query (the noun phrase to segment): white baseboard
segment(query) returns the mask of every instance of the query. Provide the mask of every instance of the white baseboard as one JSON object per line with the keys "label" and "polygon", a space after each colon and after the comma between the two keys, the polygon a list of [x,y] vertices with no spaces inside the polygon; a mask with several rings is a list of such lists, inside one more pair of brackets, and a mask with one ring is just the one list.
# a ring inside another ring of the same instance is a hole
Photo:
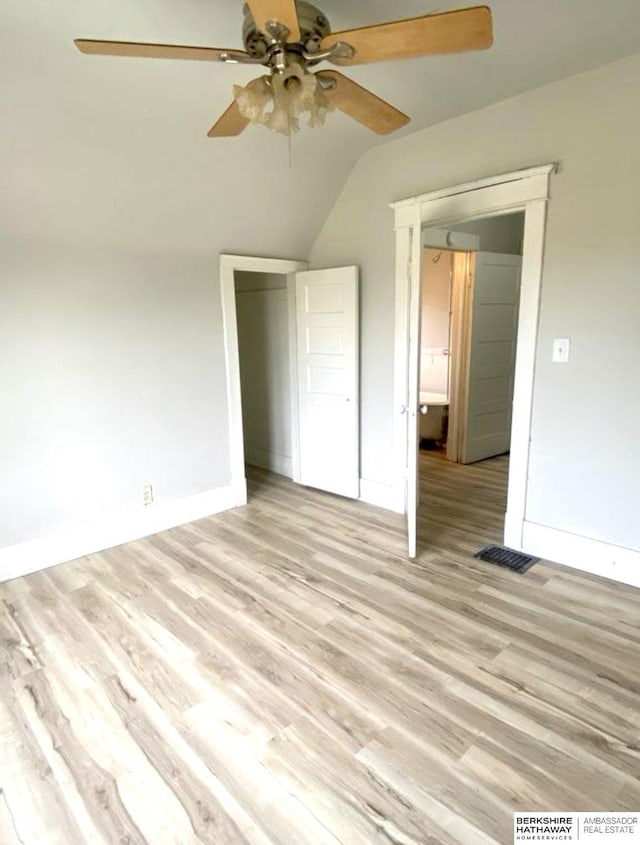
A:
{"label": "white baseboard", "polygon": [[387,485],[365,479],[360,479],[360,500],[366,503],[370,504],[398,513],[405,514],[404,489],[400,490],[395,486]]}
{"label": "white baseboard", "polygon": [[640,552],[635,550],[591,539],[526,521],[523,523],[522,542],[522,551],[596,575],[625,583],[640,588]]}
{"label": "white baseboard", "polygon": [[230,507],[240,507],[246,505],[248,500],[247,485],[246,477],[243,477],[232,482],[231,488],[233,492],[233,503]]}
{"label": "white baseboard", "polygon": [[230,485],[180,499],[157,503],[134,511],[110,513],[98,516],[90,522],[55,534],[0,549],[0,582],[15,578],[131,541],[235,507],[237,503],[237,491]]}

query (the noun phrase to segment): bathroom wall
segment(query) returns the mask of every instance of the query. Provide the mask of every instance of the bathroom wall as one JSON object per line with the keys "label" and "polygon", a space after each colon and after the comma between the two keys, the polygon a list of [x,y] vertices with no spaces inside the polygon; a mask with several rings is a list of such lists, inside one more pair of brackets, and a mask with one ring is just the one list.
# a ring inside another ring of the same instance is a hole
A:
{"label": "bathroom wall", "polygon": [[423,252],[422,279],[420,390],[446,394],[448,389],[449,356],[442,351],[449,349],[450,315],[450,293],[453,252],[445,250],[425,248]]}
{"label": "bathroom wall", "polygon": [[245,454],[245,462],[291,477],[291,406],[287,279],[286,275],[243,272],[236,271],[235,278]]}

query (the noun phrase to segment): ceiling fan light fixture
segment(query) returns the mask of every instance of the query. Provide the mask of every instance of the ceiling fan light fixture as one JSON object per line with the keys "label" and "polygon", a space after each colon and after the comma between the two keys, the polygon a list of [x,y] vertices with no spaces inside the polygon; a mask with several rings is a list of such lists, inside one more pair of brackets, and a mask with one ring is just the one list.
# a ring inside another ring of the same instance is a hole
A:
{"label": "ceiling fan light fixture", "polygon": [[233,93],[239,109],[242,116],[253,123],[261,123],[265,108],[273,101],[270,78],[266,76],[261,76],[251,81],[245,86],[233,85]]}
{"label": "ceiling fan light fixture", "polygon": [[309,112],[308,125],[312,128],[323,125],[325,121],[327,114],[335,109],[335,104],[327,94],[325,89],[318,83],[315,90],[314,97],[314,106]]}
{"label": "ceiling fan light fixture", "polygon": [[278,134],[290,135],[299,131],[302,117],[307,115],[307,122],[310,127],[315,127],[324,123],[327,113],[333,108],[333,104],[316,76],[298,64],[292,64],[280,71],[275,71],[270,78],[265,76],[256,79],[244,86],[234,86],[234,96],[242,116],[252,123],[262,125]]}

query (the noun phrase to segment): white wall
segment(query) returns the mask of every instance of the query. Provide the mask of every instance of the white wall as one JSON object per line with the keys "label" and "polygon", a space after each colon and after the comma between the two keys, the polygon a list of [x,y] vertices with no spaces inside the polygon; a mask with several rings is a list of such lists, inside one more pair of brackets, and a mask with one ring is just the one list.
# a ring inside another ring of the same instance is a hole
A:
{"label": "white wall", "polygon": [[[530,522],[639,550],[640,474],[640,395],[635,387],[635,366],[640,357],[640,286],[638,282],[640,207],[640,109],[640,55],[560,82],[375,148],[360,159],[311,251],[314,266],[356,262],[362,267],[362,477],[390,484],[391,468],[394,267],[393,215],[387,203],[438,188],[550,161],[560,161],[561,171],[553,177],[547,229],[534,400],[530,476],[526,512]],[[551,339],[560,336],[572,337],[571,362],[565,366],[551,364]]]}
{"label": "white wall", "polygon": [[285,275],[235,271],[235,281],[245,454],[246,462],[291,477],[292,473],[291,415],[291,398],[287,279]]}

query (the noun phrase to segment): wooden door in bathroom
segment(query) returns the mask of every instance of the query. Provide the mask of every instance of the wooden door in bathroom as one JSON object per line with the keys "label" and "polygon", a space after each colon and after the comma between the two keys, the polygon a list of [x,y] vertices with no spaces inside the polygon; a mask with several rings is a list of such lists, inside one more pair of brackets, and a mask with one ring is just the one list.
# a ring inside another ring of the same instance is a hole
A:
{"label": "wooden door in bathroom", "polygon": [[471,277],[472,283],[466,384],[462,431],[461,463],[471,463],[508,452],[510,447],[512,408],[522,258],[518,255],[478,252],[475,256],[475,267]]}

